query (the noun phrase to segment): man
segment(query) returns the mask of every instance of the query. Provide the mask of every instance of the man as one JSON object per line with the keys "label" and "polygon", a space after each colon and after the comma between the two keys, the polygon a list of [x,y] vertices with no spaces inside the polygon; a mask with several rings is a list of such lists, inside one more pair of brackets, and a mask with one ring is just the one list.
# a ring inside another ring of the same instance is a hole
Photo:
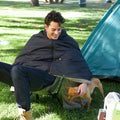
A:
{"label": "man", "polygon": [[30,110],[30,91],[37,91],[47,87],[51,85],[56,81],[56,76],[61,76],[67,79],[71,78],[69,79],[79,82],[79,89],[78,94],[79,92],[81,96],[82,95],[86,93],[87,85],[90,81],[92,77],[91,73],[81,53],[78,45],[76,41],[71,37],[67,34],[65,30],[62,30],[62,26],[61,26],[65,21],[64,19],[59,12],[53,11],[52,11],[46,16],[45,21],[45,30],[40,31],[39,33],[32,36],[23,49],[16,59],[13,65],[11,65],[4,63],[0,63],[0,79],[1,77],[0,82],[1,81],[9,85],[14,85],[15,89],[15,95],[16,101],[21,119],[22,120],[32,120],[32,114]]}

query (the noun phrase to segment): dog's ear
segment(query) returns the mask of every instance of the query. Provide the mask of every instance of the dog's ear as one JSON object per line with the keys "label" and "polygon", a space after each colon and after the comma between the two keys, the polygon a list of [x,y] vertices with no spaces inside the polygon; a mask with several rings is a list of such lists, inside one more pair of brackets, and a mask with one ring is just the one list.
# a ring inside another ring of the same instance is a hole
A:
{"label": "dog's ear", "polygon": [[65,86],[63,87],[69,90],[71,88],[69,87]]}

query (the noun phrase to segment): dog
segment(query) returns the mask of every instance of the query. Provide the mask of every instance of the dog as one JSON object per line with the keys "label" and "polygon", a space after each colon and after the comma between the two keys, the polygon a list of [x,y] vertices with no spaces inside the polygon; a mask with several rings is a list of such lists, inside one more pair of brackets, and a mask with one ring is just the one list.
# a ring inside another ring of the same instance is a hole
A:
{"label": "dog", "polygon": [[71,102],[75,97],[80,97],[80,99],[82,110],[84,108],[83,99],[84,98],[88,99],[87,110],[87,112],[90,106],[91,102],[91,99],[92,101],[91,95],[96,87],[101,91],[99,92],[103,95],[102,96],[104,100],[104,93],[103,89],[102,84],[98,78],[92,78],[91,83],[87,85],[87,92],[82,96],[79,95],[78,91],[78,87],[66,87],[66,86],[64,87],[68,89],[68,98]]}

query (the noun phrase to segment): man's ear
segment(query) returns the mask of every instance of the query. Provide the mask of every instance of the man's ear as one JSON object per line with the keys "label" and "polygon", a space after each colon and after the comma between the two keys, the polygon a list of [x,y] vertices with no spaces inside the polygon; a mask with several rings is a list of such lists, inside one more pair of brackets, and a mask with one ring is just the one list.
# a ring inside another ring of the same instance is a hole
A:
{"label": "man's ear", "polygon": [[46,31],[48,27],[46,23],[45,26],[44,24]]}

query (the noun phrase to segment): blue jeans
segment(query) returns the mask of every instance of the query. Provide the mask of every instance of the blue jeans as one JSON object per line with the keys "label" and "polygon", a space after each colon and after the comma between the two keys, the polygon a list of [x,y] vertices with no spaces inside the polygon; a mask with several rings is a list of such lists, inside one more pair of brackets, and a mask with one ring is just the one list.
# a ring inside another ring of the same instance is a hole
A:
{"label": "blue jeans", "polygon": [[50,85],[54,82],[55,78],[53,75],[51,75],[44,71],[37,68],[25,66],[19,65],[15,65],[15,66],[8,64],[0,62],[0,81],[5,83],[11,86],[12,85],[14,85],[15,89],[15,95],[17,106],[26,110],[27,112],[30,108],[30,91],[37,91],[42,89]]}

